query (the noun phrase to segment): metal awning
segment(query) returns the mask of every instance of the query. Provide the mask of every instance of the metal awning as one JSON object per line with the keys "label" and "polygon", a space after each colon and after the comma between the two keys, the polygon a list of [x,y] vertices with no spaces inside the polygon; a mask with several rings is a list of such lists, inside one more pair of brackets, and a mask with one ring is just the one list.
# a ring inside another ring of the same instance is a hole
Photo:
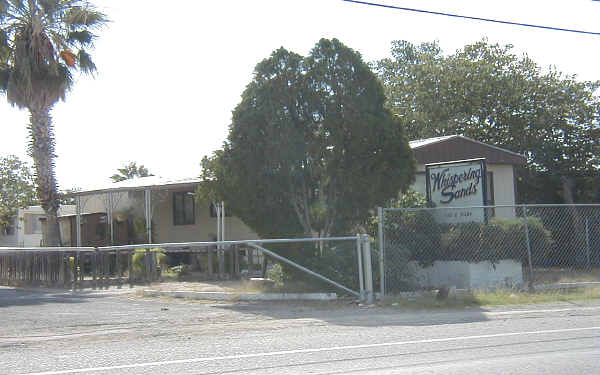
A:
{"label": "metal awning", "polygon": [[164,178],[157,176],[149,176],[130,179],[115,183],[109,183],[89,189],[64,194],[65,197],[74,197],[111,192],[134,191],[143,191],[148,189],[152,190],[189,188],[195,188],[203,181],[199,178],[174,179]]}

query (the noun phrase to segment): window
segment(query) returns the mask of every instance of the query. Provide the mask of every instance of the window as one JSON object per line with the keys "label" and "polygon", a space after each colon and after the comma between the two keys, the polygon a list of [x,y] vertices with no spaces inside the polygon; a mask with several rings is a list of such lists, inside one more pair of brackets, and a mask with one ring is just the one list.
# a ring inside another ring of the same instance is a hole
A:
{"label": "window", "polygon": [[487,172],[486,191],[485,204],[491,206],[495,204],[494,193],[494,186],[493,173],[491,172]]}
{"label": "window", "polygon": [[46,218],[45,217],[45,215],[41,214],[24,214],[25,234],[41,234],[42,232],[41,223],[40,219]]}
{"label": "window", "polygon": [[107,216],[103,215],[98,218],[98,222],[96,225],[96,235],[98,239],[105,239],[107,234]]}
{"label": "window", "polygon": [[195,224],[195,208],[194,197],[192,192],[174,192],[173,195],[173,219],[174,225],[188,225]]}

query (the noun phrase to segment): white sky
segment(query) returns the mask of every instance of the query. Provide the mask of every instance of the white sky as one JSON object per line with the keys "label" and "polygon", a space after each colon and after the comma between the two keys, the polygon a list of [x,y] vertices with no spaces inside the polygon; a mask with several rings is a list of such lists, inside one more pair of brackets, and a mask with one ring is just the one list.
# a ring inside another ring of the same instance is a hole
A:
{"label": "white sky", "polygon": [[[389,57],[390,41],[402,39],[417,43],[438,40],[446,54],[487,36],[490,42],[510,43],[543,66],[555,65],[564,73],[577,74],[580,80],[599,80],[600,36],[587,35],[502,25],[372,7],[335,0],[282,0],[178,1],[176,6],[153,0],[94,0],[112,21],[100,34],[93,54],[99,70],[96,79],[80,77],[65,103],[58,103],[53,112],[56,137],[56,169],[60,188],[87,187],[105,183],[117,168],[130,161],[145,165],[152,173],[166,177],[197,177],[201,158],[220,148],[227,135],[232,111],[239,101],[244,88],[251,79],[254,65],[281,46],[305,56],[320,38],[337,38],[362,54],[366,62]],[[600,3],[589,0],[510,0],[500,1],[386,0],[393,5],[550,26],[600,32]],[[2,127],[0,155],[13,154],[26,159],[28,113],[11,107],[0,97],[0,123]]]}

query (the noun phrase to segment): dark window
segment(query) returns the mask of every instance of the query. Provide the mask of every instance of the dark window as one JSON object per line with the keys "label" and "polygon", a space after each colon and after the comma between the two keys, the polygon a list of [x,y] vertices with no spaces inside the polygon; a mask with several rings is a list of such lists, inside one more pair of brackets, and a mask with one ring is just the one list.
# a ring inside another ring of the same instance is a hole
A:
{"label": "dark window", "polygon": [[174,225],[186,225],[195,224],[195,208],[194,197],[191,192],[174,192],[173,195],[173,209]]}
{"label": "dark window", "polygon": [[98,222],[97,222],[95,230],[97,239],[100,240],[105,239],[107,234],[107,215],[103,215],[98,217]]}
{"label": "dark window", "polygon": [[487,172],[486,191],[486,205],[490,205],[490,206],[495,204],[494,193],[494,186],[493,173],[491,172]]}

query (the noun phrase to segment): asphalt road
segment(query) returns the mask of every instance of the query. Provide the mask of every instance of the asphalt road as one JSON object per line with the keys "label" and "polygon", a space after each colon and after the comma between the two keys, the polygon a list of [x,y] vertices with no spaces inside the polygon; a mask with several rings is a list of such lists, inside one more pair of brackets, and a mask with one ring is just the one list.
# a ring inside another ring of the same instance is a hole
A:
{"label": "asphalt road", "polygon": [[144,299],[131,294],[93,293],[82,294],[30,292],[0,287],[0,374],[185,374],[522,374],[600,374],[600,303],[543,305],[504,309],[425,312],[400,312],[387,309],[363,308],[344,303],[315,305],[268,303],[256,304],[206,303],[159,299]]}

